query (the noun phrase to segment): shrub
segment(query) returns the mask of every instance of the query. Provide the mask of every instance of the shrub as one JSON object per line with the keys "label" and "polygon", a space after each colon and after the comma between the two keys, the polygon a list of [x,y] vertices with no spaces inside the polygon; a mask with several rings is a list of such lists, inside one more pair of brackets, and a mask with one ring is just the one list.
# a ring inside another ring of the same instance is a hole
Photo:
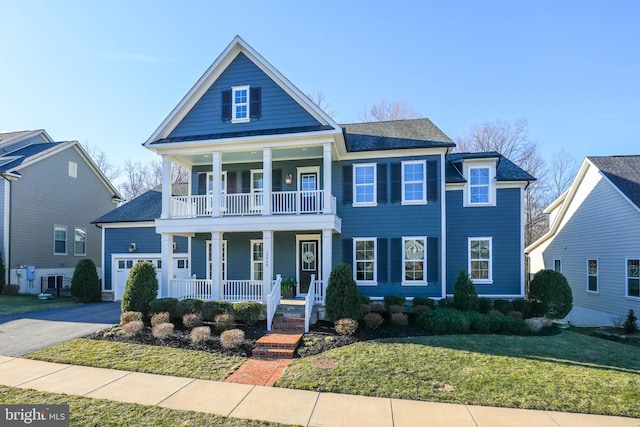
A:
{"label": "shrub", "polygon": [[220,332],[232,329],[235,325],[235,321],[233,315],[228,313],[226,314],[216,315],[214,322],[214,326],[217,332]]}
{"label": "shrub", "polygon": [[511,302],[509,300],[501,299],[497,299],[493,301],[493,308],[498,311],[499,311],[503,314],[507,314],[511,311],[513,311],[513,307]]}
{"label": "shrub", "polygon": [[490,315],[499,316],[497,317],[502,317],[505,315],[501,311],[493,309],[494,310],[490,310],[488,314]]}
{"label": "shrub", "polygon": [[423,313],[418,319],[418,324],[429,333],[436,334],[463,333],[469,332],[470,322],[464,314],[457,310],[449,308],[443,308],[427,313]]}
{"label": "shrub", "polygon": [[387,309],[389,313],[393,314],[396,313],[402,313],[403,311],[403,306],[401,305],[389,305]]}
{"label": "shrub", "polygon": [[435,307],[435,300],[432,299],[427,297],[415,297],[413,300],[413,304],[414,308],[417,306],[426,306],[432,309],[436,308]]}
{"label": "shrub", "polygon": [[519,319],[523,319],[524,318],[522,312],[513,310],[513,311],[508,312],[507,315],[509,317],[514,317]]}
{"label": "shrub", "polygon": [[144,323],[141,321],[131,321],[127,323],[122,325],[122,330],[126,337],[132,337],[136,335],[144,329]]}
{"label": "shrub", "polygon": [[149,312],[151,302],[156,298],[158,290],[158,283],[156,275],[156,270],[152,263],[146,262],[139,262],[134,265],[126,282],[121,304],[121,308],[123,312],[128,311],[139,311],[146,316]]}
{"label": "shrub", "polygon": [[466,270],[460,270],[454,284],[453,301],[455,308],[462,311],[468,311],[470,310],[477,311],[478,307],[478,296],[475,287]]}
{"label": "shrub", "polygon": [[191,329],[202,326],[203,322],[201,313],[188,313],[183,316],[182,321],[185,328]]}
{"label": "shrub", "polygon": [[7,295],[18,295],[20,290],[20,286],[18,285],[12,284],[8,284],[3,287],[3,293]]}
{"label": "shrub", "polygon": [[474,333],[481,334],[486,334],[495,332],[496,328],[495,323],[490,316],[474,311],[470,311],[464,313],[470,323],[469,331]]}
{"label": "shrub", "polygon": [[530,284],[529,295],[529,299],[534,302],[540,304],[540,310],[546,316],[553,319],[559,319],[563,318],[571,311],[573,299],[571,289],[566,279],[561,273],[551,270],[541,270],[535,274]]}
{"label": "shrub", "polygon": [[527,319],[531,317],[532,313],[532,302],[524,299],[515,299],[517,300],[513,300],[512,304],[515,311],[518,311],[522,313],[523,318]]}
{"label": "shrub", "polygon": [[637,330],[638,326],[637,322],[638,320],[634,312],[634,310],[630,309],[625,319],[623,326],[624,331],[628,334],[634,333]]}
{"label": "shrub", "polygon": [[209,321],[213,321],[217,315],[223,314],[227,314],[232,312],[232,304],[226,301],[205,301],[201,307],[203,319]]}
{"label": "shrub", "polygon": [[361,316],[363,316],[371,312],[371,308],[369,304],[361,304],[360,306],[360,310]]}
{"label": "shrub", "polygon": [[515,317],[509,316],[504,316],[502,319],[501,331],[504,333],[509,334],[523,335],[529,333],[529,328],[527,324],[523,319]]}
{"label": "shrub", "polygon": [[195,344],[204,342],[209,339],[211,335],[211,331],[210,327],[206,326],[199,326],[193,328],[190,334],[191,342]]}
{"label": "shrub", "polygon": [[356,320],[348,318],[338,319],[334,324],[334,327],[337,333],[341,335],[355,335],[357,331],[358,327],[358,323]]}
{"label": "shrub", "polygon": [[330,275],[327,286],[325,303],[326,307],[326,315],[329,321],[334,321],[345,318],[357,319],[360,312],[360,295],[353,277],[352,270],[350,266],[346,264],[340,264],[333,269]]}
{"label": "shrub", "polygon": [[530,331],[536,333],[540,331],[544,328],[550,328],[553,324],[553,320],[543,317],[534,317],[524,320]]}
{"label": "shrub", "polygon": [[426,305],[417,305],[413,307],[414,315],[415,313],[416,317],[420,316],[421,314],[425,312],[429,312],[433,309]]}
{"label": "shrub", "polygon": [[408,315],[404,313],[400,312],[396,312],[391,314],[391,323],[395,325],[402,326],[406,326],[408,323]]}
{"label": "shrub", "polygon": [[404,296],[400,295],[385,295],[384,298],[385,305],[387,309],[391,306],[402,306],[406,303],[406,299]]}
{"label": "shrub", "polygon": [[243,323],[248,325],[252,325],[256,324],[262,314],[263,307],[261,303],[255,302],[239,302],[234,304],[233,305],[233,310],[236,314],[238,319]]}
{"label": "shrub", "polygon": [[365,295],[360,294],[360,300],[361,304],[367,304],[367,305],[371,303],[370,297]]}
{"label": "shrub", "polygon": [[171,318],[180,318],[177,315],[176,308],[178,301],[176,298],[158,298],[150,302],[149,307],[149,313],[153,314],[155,313],[168,312]]}
{"label": "shrub", "polygon": [[166,323],[170,323],[171,318],[169,312],[160,312],[152,315],[151,320],[151,327],[161,324]]}
{"label": "shrub", "polygon": [[187,298],[189,299],[184,299],[177,302],[176,307],[176,316],[181,319],[186,314],[192,314],[201,313],[201,309],[204,302],[199,299],[195,299]]}
{"label": "shrub", "polygon": [[383,304],[379,302],[374,302],[370,304],[371,313],[372,312],[379,313],[383,313],[385,310],[385,308]]}
{"label": "shrub", "polygon": [[120,319],[120,324],[123,326],[128,323],[136,321],[142,321],[143,315],[142,317],[142,313],[134,311],[126,311],[121,314]]}
{"label": "shrub", "polygon": [[166,322],[168,323],[163,323],[157,324],[152,327],[152,333],[153,337],[157,338],[164,339],[168,338],[172,336],[174,332],[174,324]]}
{"label": "shrub", "polygon": [[96,266],[92,260],[87,258],[79,261],[74,271],[71,283],[71,295],[82,303],[101,301],[101,287],[97,272]]}
{"label": "shrub", "polygon": [[383,322],[383,318],[380,314],[375,312],[371,312],[371,313],[366,314],[363,319],[365,326],[370,329],[376,329],[381,326]]}
{"label": "shrub", "polygon": [[224,331],[220,336],[220,340],[221,344],[224,348],[235,348],[239,346],[243,343],[245,339],[245,335],[243,330],[238,329],[232,329]]}
{"label": "shrub", "polygon": [[447,298],[449,297],[441,299],[438,302],[438,308],[455,308],[453,298]]}
{"label": "shrub", "polygon": [[489,298],[479,298],[478,301],[478,311],[483,314],[487,314],[492,308],[493,304],[493,300]]}

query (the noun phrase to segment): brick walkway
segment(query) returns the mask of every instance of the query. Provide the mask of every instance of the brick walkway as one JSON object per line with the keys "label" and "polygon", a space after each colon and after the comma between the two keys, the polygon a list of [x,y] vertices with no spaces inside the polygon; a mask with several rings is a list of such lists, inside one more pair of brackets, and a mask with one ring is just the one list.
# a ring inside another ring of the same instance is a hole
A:
{"label": "brick walkway", "polygon": [[266,359],[250,358],[237,370],[225,380],[225,382],[243,384],[260,385],[272,387],[283,373],[285,368],[291,363],[291,359]]}

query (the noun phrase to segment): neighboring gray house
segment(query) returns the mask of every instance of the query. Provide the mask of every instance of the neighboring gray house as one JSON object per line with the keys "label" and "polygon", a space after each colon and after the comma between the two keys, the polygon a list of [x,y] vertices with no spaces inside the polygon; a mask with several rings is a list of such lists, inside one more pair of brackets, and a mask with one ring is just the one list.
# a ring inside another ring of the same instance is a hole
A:
{"label": "neighboring gray house", "polygon": [[586,157],[571,187],[544,211],[550,215],[550,231],[524,250],[529,256],[531,274],[543,269],[553,269],[565,275],[572,289],[575,306],[567,318],[573,325],[584,326],[608,325],[617,322],[627,314],[630,308],[640,314],[640,155],[620,156]]}
{"label": "neighboring gray house", "polygon": [[0,237],[2,258],[6,267],[6,283],[19,284],[22,293],[40,293],[43,287],[67,285],[79,260],[86,258],[93,259],[100,272],[102,238],[100,229],[91,224],[92,220],[110,210],[122,199],[119,193],[102,173],[77,141],[56,142],[43,130],[0,133],[0,174],[2,181],[0,188]]}

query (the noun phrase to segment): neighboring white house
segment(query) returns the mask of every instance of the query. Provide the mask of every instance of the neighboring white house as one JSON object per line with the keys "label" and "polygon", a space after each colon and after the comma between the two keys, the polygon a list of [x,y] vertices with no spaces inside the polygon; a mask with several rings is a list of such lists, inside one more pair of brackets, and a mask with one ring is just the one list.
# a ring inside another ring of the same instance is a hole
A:
{"label": "neighboring white house", "polygon": [[573,294],[573,309],[567,317],[568,321],[577,326],[610,325],[625,317],[630,308],[640,314],[640,155],[587,157],[583,162],[570,188],[544,211],[550,215],[550,231],[524,250],[529,256],[530,273],[544,269],[552,269],[562,272],[570,284]]}

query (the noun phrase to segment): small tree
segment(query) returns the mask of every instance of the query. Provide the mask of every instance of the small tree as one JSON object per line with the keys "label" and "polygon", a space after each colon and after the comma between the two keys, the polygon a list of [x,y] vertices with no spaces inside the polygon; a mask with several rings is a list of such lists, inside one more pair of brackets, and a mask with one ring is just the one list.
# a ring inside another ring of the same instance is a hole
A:
{"label": "small tree", "polygon": [[360,296],[355,282],[353,278],[352,270],[350,266],[346,264],[339,264],[333,270],[329,278],[326,294],[326,313],[328,320],[334,322],[340,319],[348,318],[351,319],[358,319],[360,312]]}
{"label": "small tree", "polygon": [[101,289],[96,267],[94,263],[91,259],[84,259],[79,261],[74,271],[71,283],[71,293],[73,297],[84,303],[89,302],[101,301]]}
{"label": "small tree", "polygon": [[473,283],[468,274],[465,270],[460,270],[455,282],[453,296],[455,308],[462,311],[478,311],[478,297]]}
{"label": "small tree", "polygon": [[634,333],[637,329],[638,327],[637,320],[638,320],[634,312],[634,310],[630,309],[625,319],[623,326],[624,331],[628,334]]}
{"label": "small tree", "polygon": [[150,262],[138,262],[131,271],[126,283],[124,292],[121,304],[122,312],[129,311],[138,311],[147,317],[150,307],[150,302],[156,298],[158,290],[158,284],[155,267]]}
{"label": "small tree", "polygon": [[559,319],[563,318],[571,311],[573,302],[571,289],[565,277],[560,273],[553,270],[541,270],[535,274],[530,284],[529,295],[529,299],[538,306],[540,312],[545,316],[554,319]]}

